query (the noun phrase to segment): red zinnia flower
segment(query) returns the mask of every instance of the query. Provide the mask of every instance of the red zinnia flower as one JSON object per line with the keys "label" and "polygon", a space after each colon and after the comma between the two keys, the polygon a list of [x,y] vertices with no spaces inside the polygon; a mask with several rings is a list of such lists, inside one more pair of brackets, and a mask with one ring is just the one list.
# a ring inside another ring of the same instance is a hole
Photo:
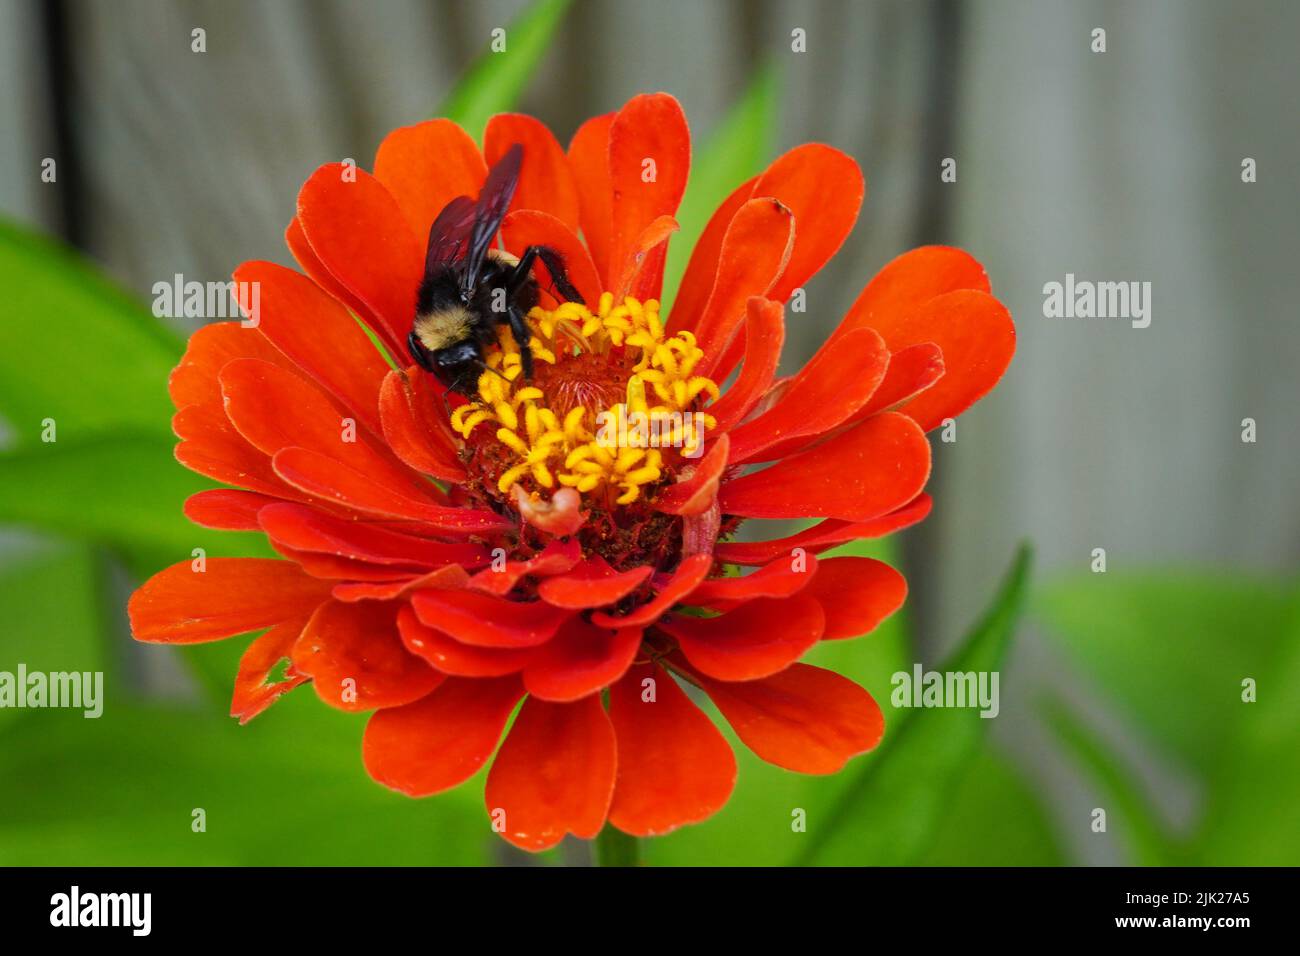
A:
{"label": "red zinnia flower", "polygon": [[[838,674],[797,662],[817,641],[864,635],[901,605],[907,587],[898,572],[869,558],[815,558],[834,545],[903,529],[928,514],[929,430],[991,390],[1011,360],[1015,332],[978,262],[957,249],[927,246],[895,259],[867,286],[831,338],[799,374],[776,380],[785,301],[837,251],[856,218],[865,188],[855,161],[824,144],[793,148],[725,200],[698,240],[670,315],[658,314],[665,252],[689,169],[689,136],[679,103],[664,94],[642,96],[581,126],[566,153],[543,124],[519,114],[493,117],[482,149],[457,125],[440,119],[393,131],[378,149],[374,175],[332,163],[305,183],[286,240],[303,273],[261,261],[243,264],[235,279],[260,283],[260,324],[220,323],[198,330],[170,381],[180,462],[236,489],[206,490],[187,501],[186,515],[205,527],[263,531],[285,560],[209,559],[201,574],[187,560],[157,574],[132,597],[129,610],[136,639],[187,644],[266,629],[246,650],[236,679],[232,713],[245,721],[306,680],[330,706],[371,712],[362,754],[374,779],[413,796],[457,786],[493,758],[485,799],[495,827],[521,848],[546,849],[569,833],[592,838],[606,821],[633,835],[660,834],[715,813],[732,792],[737,764],[726,740],[677,682],[697,686],[760,758],[797,772],[828,774],[881,739],[883,715],[867,692]],[[511,253],[539,243],[559,251],[586,306],[544,298],[530,318],[535,375],[524,381],[517,347],[505,336],[469,401],[447,393],[418,366],[393,370],[371,338],[404,363],[431,222],[452,198],[478,195],[488,167],[517,142],[525,149],[518,189],[500,235]],[[636,411],[698,416],[703,440],[667,447],[595,438],[598,413],[626,420]],[[727,542],[744,519],[823,519],[798,535],[753,543]],[[285,657],[292,665],[279,683],[267,679]],[[724,574],[726,565],[757,568],[743,577]]]}

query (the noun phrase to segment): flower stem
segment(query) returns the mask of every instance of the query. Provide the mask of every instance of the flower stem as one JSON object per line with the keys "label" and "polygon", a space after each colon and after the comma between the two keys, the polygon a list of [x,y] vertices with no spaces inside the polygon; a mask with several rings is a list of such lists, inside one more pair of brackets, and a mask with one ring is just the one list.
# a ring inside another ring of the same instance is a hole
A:
{"label": "flower stem", "polygon": [[637,866],[639,862],[639,843],[637,838],[626,834],[610,825],[606,825],[596,838],[595,843],[596,866],[605,867],[624,867]]}

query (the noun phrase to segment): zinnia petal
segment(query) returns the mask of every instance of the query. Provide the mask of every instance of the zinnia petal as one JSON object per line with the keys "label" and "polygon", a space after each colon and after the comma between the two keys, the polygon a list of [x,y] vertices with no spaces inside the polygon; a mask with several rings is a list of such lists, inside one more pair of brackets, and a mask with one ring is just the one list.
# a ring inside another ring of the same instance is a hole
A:
{"label": "zinnia petal", "polygon": [[376,154],[373,176],[386,188],[403,212],[413,234],[422,241],[426,240],[431,224],[448,202],[461,195],[476,197],[486,177],[487,165],[472,137],[456,123],[446,119],[433,119],[394,130],[385,137]]}
{"label": "zinnia petal", "polygon": [[835,773],[852,757],[876,747],[884,731],[884,717],[870,694],[853,682],[833,672],[797,662],[781,672],[764,679],[745,682],[717,681],[701,676],[700,683],[743,742],[761,759],[796,772],[815,774]]}
{"label": "zinnia petal", "polygon": [[484,135],[484,153],[489,167],[500,160],[511,146],[517,143],[523,145],[524,157],[511,210],[536,210],[554,217],[574,231],[579,227],[580,205],[577,188],[564,150],[549,129],[537,119],[523,114],[506,113],[492,116],[488,121]]}
{"label": "zinnia petal", "polygon": [[[234,684],[230,714],[244,724],[265,710],[281,696],[310,679],[308,675],[299,673],[289,660],[293,646],[302,631],[306,618],[299,618],[272,627],[252,642],[241,657]],[[274,681],[268,680],[281,661],[288,662],[283,677]]]}
{"label": "zinnia petal", "polygon": [[[605,278],[611,283],[624,273],[643,231],[661,216],[674,216],[684,193],[690,162],[690,137],[684,114],[676,98],[660,93],[635,96],[619,111],[610,126],[608,149],[609,174],[613,197],[611,208],[611,250]],[[648,297],[658,297],[657,282],[651,282]],[[659,281],[663,277],[661,259],[658,263]]]}
{"label": "zinnia petal", "polygon": [[883,562],[865,557],[844,556],[823,559],[806,593],[820,602],[825,612],[825,639],[849,638],[867,634],[901,607],[907,595],[906,581],[898,571]]}
{"label": "zinnia petal", "polygon": [[621,678],[631,664],[641,643],[641,629],[634,627],[611,630],[597,627],[578,617],[568,619],[553,639],[540,648],[524,669],[524,684],[529,693],[544,700],[559,702],[573,701],[599,691]]}
{"label": "zinnia petal", "polygon": [[424,698],[446,678],[406,649],[398,636],[396,617],[400,605],[396,602],[377,602],[343,603],[332,601],[321,606],[307,623],[293,650],[292,659],[297,670],[312,677],[315,690],[323,702],[348,712],[401,706]]}
{"label": "zinnia petal", "polygon": [[213,557],[204,559],[201,571],[193,561],[182,561],[155,574],[133,594],[127,606],[133,635],[139,641],[172,643],[197,643],[243,634],[308,615],[328,597],[329,585],[305,574],[295,563],[270,559]]}
{"label": "zinnia petal", "polygon": [[484,798],[490,815],[503,823],[502,836],[515,845],[537,852],[555,845],[569,833],[590,840],[603,826],[612,795],[616,769],[616,748],[613,728],[597,695],[569,704],[550,703],[531,697],[526,700],[489,773]]}
{"label": "zinnia petal", "polygon": [[718,502],[724,513],[764,518],[790,518],[806,516],[832,517],[855,521],[868,520],[898,508],[918,495],[930,474],[930,449],[923,432],[912,419],[897,413],[886,413],[866,420],[836,438],[749,475],[722,484]]}
{"label": "zinnia petal", "polygon": [[564,622],[572,616],[572,612],[540,602],[515,601],[471,590],[430,589],[417,592],[412,596],[411,603],[420,621],[466,643],[486,647],[518,648],[535,646],[550,640]]}
{"label": "zinnia petal", "polygon": [[800,594],[786,599],[757,598],[717,617],[702,618],[682,615],[664,617],[657,626],[672,635],[693,667],[705,675],[725,681],[751,681],[778,673],[795,662],[823,637],[824,615],[819,601]]}
{"label": "zinnia petal", "polygon": [[889,353],[879,335],[868,329],[861,329],[844,338],[842,347],[834,352],[820,353],[789,381],[775,406],[732,430],[730,463],[738,463],[779,457],[772,447],[790,439],[824,434],[848,419],[866,403],[884,378],[889,361]]}
{"label": "zinnia petal", "polygon": [[536,653],[536,648],[513,649],[480,647],[464,643],[420,622],[409,605],[400,609],[397,620],[398,627],[403,643],[410,652],[419,656],[445,674],[468,677],[496,677],[520,672]]}
{"label": "zinnia petal", "polygon": [[861,522],[826,519],[809,528],[790,536],[775,540],[752,542],[724,542],[718,544],[715,553],[719,561],[742,565],[762,565],[782,556],[789,557],[794,550],[800,548],[815,552],[852,540],[882,537],[915,524],[924,519],[929,513],[933,502],[928,494],[921,494],[906,506],[882,516]]}
{"label": "zinnia petal", "polygon": [[307,180],[299,194],[298,219],[312,251],[325,269],[365,307],[363,314],[394,356],[403,354],[415,307],[417,289],[423,275],[426,238],[418,236],[385,186],[363,170],[337,163],[324,165]]}
{"label": "zinnia petal", "polygon": [[379,433],[378,393],[389,366],[349,312],[304,275],[268,262],[245,262],[232,275],[237,283],[257,283],[257,329],[296,365],[362,421],[372,432]]}
{"label": "zinnia petal", "polygon": [[368,720],[363,743],[363,758],[367,771],[379,783],[412,796],[423,797],[454,787],[475,774],[494,752],[510,714],[524,692],[517,676],[491,679],[449,678],[424,699],[401,707],[379,710]]}
{"label": "zinnia petal", "polygon": [[[725,804],[733,790],[737,773],[736,760],[729,744],[709,719],[661,668],[648,664],[635,665],[610,691],[609,714],[617,739],[617,775],[609,822],[624,832],[645,837],[666,834],[679,826],[707,819]],[[654,694],[647,700],[650,687]]]}
{"label": "zinnia petal", "polygon": [[613,112],[587,120],[577,129],[569,145],[568,158],[579,193],[582,232],[597,270],[608,285],[612,236],[612,194],[609,160],[610,129],[616,116]]}

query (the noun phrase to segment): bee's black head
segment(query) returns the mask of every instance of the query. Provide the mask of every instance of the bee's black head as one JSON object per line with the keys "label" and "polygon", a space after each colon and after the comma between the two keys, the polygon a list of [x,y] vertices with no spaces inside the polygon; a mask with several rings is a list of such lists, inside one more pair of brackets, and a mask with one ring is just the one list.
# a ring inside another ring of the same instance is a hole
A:
{"label": "bee's black head", "polygon": [[479,376],[484,368],[484,362],[479,345],[474,340],[466,340],[432,352],[432,372],[443,384],[449,390],[472,396]]}

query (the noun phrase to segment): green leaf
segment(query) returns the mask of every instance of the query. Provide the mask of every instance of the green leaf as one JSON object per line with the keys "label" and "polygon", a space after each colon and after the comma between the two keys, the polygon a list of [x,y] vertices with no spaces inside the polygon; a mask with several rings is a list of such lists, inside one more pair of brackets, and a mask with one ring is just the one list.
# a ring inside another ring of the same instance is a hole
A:
{"label": "green leaf", "polygon": [[502,52],[484,51],[444,101],[436,114],[453,120],[475,136],[480,135],[490,117],[496,113],[510,111],[547,51],[553,36],[569,7],[571,0],[536,0],[506,28],[506,49]]}
{"label": "green leaf", "polygon": [[133,570],[142,575],[174,562],[190,558],[193,548],[203,547],[209,556],[269,554],[261,535],[213,531],[192,525],[181,512],[186,497],[213,484],[181,467],[174,459],[171,441],[161,436],[106,434],[83,441],[61,440],[0,455],[0,523],[14,523],[61,534],[74,539],[111,546],[123,555]]}
{"label": "green leaf", "polygon": [[[12,672],[20,662],[30,671],[110,671],[114,663],[109,652],[109,634],[102,618],[104,590],[104,561],[89,547],[58,542],[42,541],[11,550],[0,570],[0,605],[4,614],[4,627],[0,642],[0,669]],[[0,709],[0,726],[19,718],[21,711],[7,708]]]}
{"label": "green leaf", "polygon": [[1300,600],[1292,600],[1292,622],[1285,630],[1284,646],[1275,665],[1255,675],[1257,701],[1243,702],[1239,688],[1237,705],[1242,715],[1233,723],[1234,733],[1225,749],[1225,765],[1211,793],[1207,813],[1191,850],[1193,864],[1210,866],[1245,865],[1300,866],[1300,692]]}
{"label": "green leaf", "polygon": [[743,97],[731,110],[705,144],[692,159],[692,167],[687,189],[677,215],[680,229],[670,242],[665,269],[663,314],[667,314],[695,244],[714,212],[724,199],[747,179],[759,172],[770,155],[777,122],[778,88],[776,68],[769,64],[760,68]]}
{"label": "green leaf", "polygon": [[1034,597],[1034,614],[1047,625],[1047,629],[1154,742],[1209,778],[1221,771],[1237,722],[1244,712],[1240,702],[1241,679],[1269,672],[1290,622],[1292,588],[1285,583],[1250,579],[1222,571],[1118,574],[1084,574],[1049,586]]}
{"label": "green leaf", "polygon": [[[821,826],[811,819],[802,863],[845,865],[902,865],[915,862],[929,846],[952,795],[953,783],[979,750],[987,722],[976,709],[921,709],[893,731],[851,780],[840,801]],[[1030,548],[1022,546],[997,595],[983,618],[952,657],[939,669],[944,672],[992,672],[999,668],[1021,610],[1031,562]]]}
{"label": "green leaf", "polygon": [[44,419],[55,420],[58,440],[77,441],[110,429],[127,429],[168,435],[171,408],[166,389],[168,375],[183,350],[179,337],[68,249],[11,223],[0,219],[0,370],[0,415],[11,424],[17,446],[40,444]]}
{"label": "green leaf", "polygon": [[1178,846],[1130,768],[1059,699],[1051,699],[1044,705],[1048,721],[1060,739],[1088,773],[1107,805],[1107,833],[1118,832],[1134,863],[1146,866],[1168,866],[1183,863]]}
{"label": "green leaf", "polygon": [[1018,769],[991,742],[987,742],[955,783],[948,809],[940,816],[930,848],[915,862],[927,866],[1058,866],[1067,862],[1059,837],[1040,798],[1023,778]]}
{"label": "green leaf", "polygon": [[[246,726],[224,717],[173,708],[145,707],[109,695],[103,716],[92,721],[70,711],[29,712],[0,732],[0,865],[478,865],[491,863],[503,846],[490,827],[479,784],[470,783],[438,797],[417,801],[387,790],[370,779],[363,768],[360,747],[364,718],[327,709],[308,688],[301,688]],[[192,831],[194,809],[206,814],[206,832]]]}

